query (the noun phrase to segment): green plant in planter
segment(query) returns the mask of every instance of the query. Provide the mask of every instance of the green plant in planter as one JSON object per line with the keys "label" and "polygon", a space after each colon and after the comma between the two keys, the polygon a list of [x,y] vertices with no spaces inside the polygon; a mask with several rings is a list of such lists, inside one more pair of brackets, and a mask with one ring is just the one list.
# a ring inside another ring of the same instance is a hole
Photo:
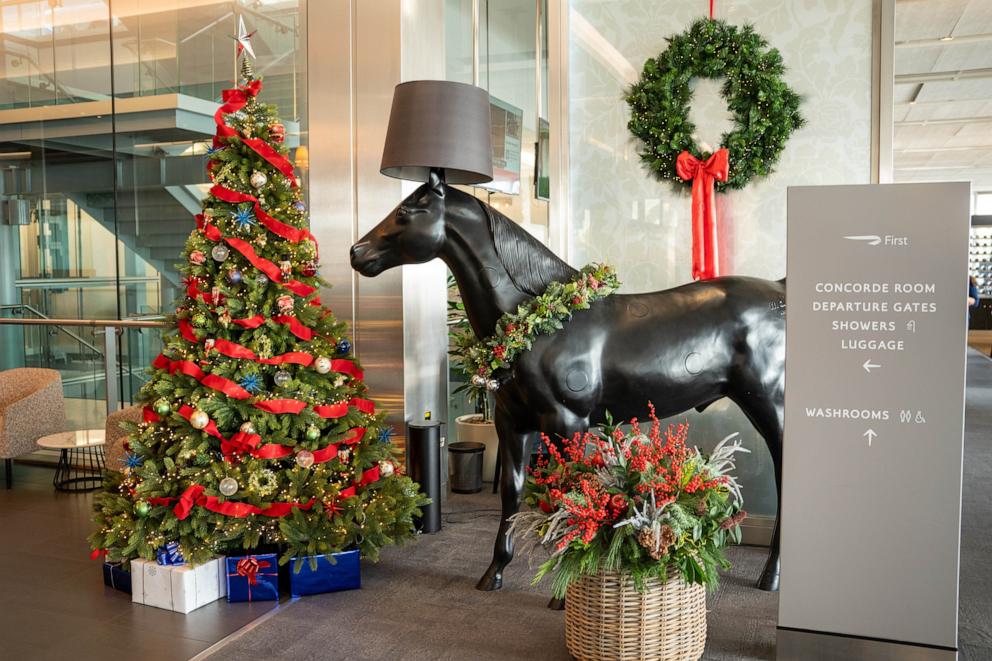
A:
{"label": "green plant in planter", "polygon": [[448,313],[449,351],[454,369],[465,376],[467,381],[454,390],[453,394],[465,394],[470,404],[474,406],[476,413],[482,415],[482,421],[489,423],[492,419],[492,406],[491,395],[485,385],[475,385],[472,380],[475,371],[467,359],[468,348],[476,343],[476,338],[467,317],[454,277],[448,274]]}
{"label": "green plant in planter", "polygon": [[577,434],[557,446],[543,436],[548,455],[542,456],[526,482],[524,499],[534,509],[513,515],[510,532],[525,553],[533,553],[541,546],[550,554],[537,571],[534,582],[551,573],[553,595],[564,598],[568,586],[582,577],[602,572],[628,574],[640,590],[648,578],[664,580],[673,569],[688,583],[699,583],[714,589],[718,582],[718,569],[730,567],[723,550],[727,544],[741,542],[740,522],[747,516],[741,508],[740,486],[732,473],[737,452],[747,452],[736,433],[726,438],[708,456],[686,446],[688,426],[684,424],[663,430],[651,407],[651,428],[643,432],[635,418],[628,432],[608,424],[602,431]]}

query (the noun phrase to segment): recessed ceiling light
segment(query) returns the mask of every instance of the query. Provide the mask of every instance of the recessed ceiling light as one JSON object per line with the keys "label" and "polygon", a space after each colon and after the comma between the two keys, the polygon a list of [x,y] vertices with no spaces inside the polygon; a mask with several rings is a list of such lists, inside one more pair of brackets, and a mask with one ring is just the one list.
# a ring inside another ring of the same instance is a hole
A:
{"label": "recessed ceiling light", "polygon": [[955,38],[954,37],[950,35],[946,35],[948,36],[941,37],[939,40],[943,42],[947,42],[951,41]]}

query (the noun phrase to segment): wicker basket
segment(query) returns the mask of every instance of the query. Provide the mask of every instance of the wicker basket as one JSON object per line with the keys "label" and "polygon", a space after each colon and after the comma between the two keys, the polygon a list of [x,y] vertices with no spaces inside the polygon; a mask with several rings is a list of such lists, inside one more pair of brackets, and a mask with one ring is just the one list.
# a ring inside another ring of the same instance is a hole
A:
{"label": "wicker basket", "polygon": [[706,636],[705,588],[701,585],[685,583],[677,572],[672,572],[666,582],[654,579],[646,581],[645,590],[639,593],[630,578],[611,573],[583,577],[569,586],[565,602],[565,636],[568,652],[581,661],[619,661],[634,660],[695,661],[703,655]]}

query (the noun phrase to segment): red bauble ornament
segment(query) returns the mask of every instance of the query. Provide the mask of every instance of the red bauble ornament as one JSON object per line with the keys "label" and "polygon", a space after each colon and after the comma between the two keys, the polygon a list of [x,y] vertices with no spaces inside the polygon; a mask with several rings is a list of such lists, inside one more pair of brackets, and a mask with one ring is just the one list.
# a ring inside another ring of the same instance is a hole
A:
{"label": "red bauble ornament", "polygon": [[280,123],[273,123],[268,125],[269,138],[272,142],[281,143],[285,141],[285,126]]}
{"label": "red bauble ornament", "polygon": [[304,264],[301,272],[304,276],[308,277],[312,277],[316,275],[317,271],[317,264],[312,261]]}

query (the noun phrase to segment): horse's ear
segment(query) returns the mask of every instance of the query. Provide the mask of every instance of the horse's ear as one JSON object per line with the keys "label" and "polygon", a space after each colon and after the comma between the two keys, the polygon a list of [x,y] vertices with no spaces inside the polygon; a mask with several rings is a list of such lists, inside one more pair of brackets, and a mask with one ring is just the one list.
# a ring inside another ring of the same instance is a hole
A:
{"label": "horse's ear", "polygon": [[443,198],[445,195],[445,183],[441,174],[435,169],[431,169],[429,175],[429,180],[428,182],[432,191],[439,197]]}

